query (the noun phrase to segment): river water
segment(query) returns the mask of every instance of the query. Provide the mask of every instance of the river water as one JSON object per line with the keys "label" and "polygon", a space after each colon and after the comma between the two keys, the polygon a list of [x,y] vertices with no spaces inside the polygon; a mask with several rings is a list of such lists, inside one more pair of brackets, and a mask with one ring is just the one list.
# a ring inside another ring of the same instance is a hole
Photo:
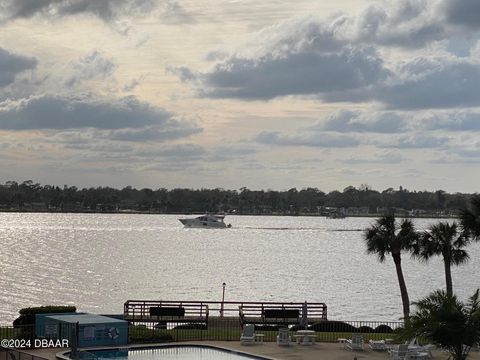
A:
{"label": "river water", "polygon": [[[228,216],[225,221],[232,224],[232,229],[185,229],[178,221],[179,215],[6,213],[0,213],[0,324],[10,324],[22,307],[56,304],[61,305],[75,305],[79,311],[108,314],[123,313],[123,303],[127,300],[207,300],[220,301],[222,296],[222,282],[226,282],[225,301],[264,301],[325,302],[328,307],[329,318],[341,320],[399,320],[402,310],[394,264],[390,258],[380,264],[375,256],[366,254],[361,231],[374,222],[373,218],[328,219],[317,217]],[[434,258],[427,265],[411,259],[404,254],[403,266],[410,297],[413,301],[444,285],[443,263],[440,258]],[[468,264],[453,268],[454,290],[462,300],[468,297],[480,286],[480,244],[473,244],[468,248],[471,258]],[[415,223],[420,230],[439,220],[432,219],[414,219]]]}

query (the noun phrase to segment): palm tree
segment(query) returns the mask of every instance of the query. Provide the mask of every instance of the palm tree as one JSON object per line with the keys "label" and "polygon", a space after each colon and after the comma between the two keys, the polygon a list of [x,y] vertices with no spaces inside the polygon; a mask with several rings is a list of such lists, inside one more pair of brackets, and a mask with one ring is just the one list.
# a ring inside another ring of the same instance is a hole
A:
{"label": "palm tree", "polygon": [[470,199],[470,206],[466,209],[462,211],[460,215],[462,231],[466,237],[476,240],[480,240],[480,195],[476,195]]}
{"label": "palm tree", "polygon": [[410,339],[414,337],[423,337],[442,348],[448,351],[454,360],[462,360],[466,359],[472,346],[476,344],[480,341],[480,308],[479,291],[478,288],[465,305],[454,296],[449,296],[442,290],[438,290],[421,300],[415,303],[416,307],[416,311],[411,317],[402,334],[405,339]]}
{"label": "palm tree", "polygon": [[408,323],[409,313],[409,297],[402,270],[401,261],[401,251],[411,251],[418,239],[413,223],[409,220],[405,219],[398,225],[393,214],[388,214],[376,220],[375,224],[370,228],[366,229],[363,236],[367,246],[367,253],[377,254],[380,262],[383,262],[388,254],[392,256],[396,269],[401,295],[403,307],[404,320]]}
{"label": "palm tree", "polygon": [[453,296],[453,291],[451,269],[451,265],[459,265],[468,261],[470,255],[463,249],[469,244],[469,239],[459,233],[457,223],[450,224],[445,222],[440,222],[437,224],[431,225],[428,230],[424,232],[420,238],[418,246],[413,252],[414,256],[427,261],[433,256],[440,255],[443,257],[445,273],[446,287],[446,292],[448,296]]}

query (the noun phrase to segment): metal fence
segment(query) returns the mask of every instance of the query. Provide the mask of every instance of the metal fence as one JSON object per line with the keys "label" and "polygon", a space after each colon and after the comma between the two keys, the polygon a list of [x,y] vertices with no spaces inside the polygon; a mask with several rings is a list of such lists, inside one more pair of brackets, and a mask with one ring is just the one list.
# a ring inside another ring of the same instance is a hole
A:
{"label": "metal fence", "polygon": [[[207,325],[203,323],[170,322],[164,323],[147,322],[130,324],[128,328],[128,343],[137,343],[169,342],[192,341],[239,341],[242,331],[242,327],[238,316],[210,317]],[[363,321],[321,321],[307,327],[315,331],[317,341],[324,342],[334,342],[341,338],[350,338],[352,333],[362,333],[366,341],[371,340],[396,339],[397,330],[403,326],[403,322]],[[20,348],[35,347],[38,342],[39,338],[34,325],[16,327],[10,326],[0,328],[0,339],[9,339],[11,343],[7,344],[7,351],[14,351]],[[280,327],[284,328],[286,325],[258,324],[254,326],[256,332],[264,335],[264,341],[275,341]],[[59,334],[58,339],[65,338],[72,341],[67,335],[72,333],[67,331],[63,331]],[[17,356],[13,359],[4,356],[1,360],[38,360],[36,359],[25,359]],[[303,328],[298,325],[290,325],[289,328],[292,333]]]}
{"label": "metal fence", "polygon": [[9,349],[2,347],[0,347],[0,360],[48,360],[45,358],[34,355],[21,351],[13,349]]}
{"label": "metal fence", "polygon": [[[170,322],[166,324],[145,323],[141,324],[130,325],[129,330],[129,343],[193,341],[191,340],[201,341],[205,340],[214,341],[238,341],[242,332],[242,328],[238,317],[211,317],[207,326],[203,324],[190,324]],[[366,341],[371,340],[380,340],[391,339],[395,341],[398,330],[403,326],[403,322],[361,321],[323,321],[307,327],[315,331],[317,341],[324,342],[335,342],[340,338],[350,338],[352,333],[362,333]],[[264,341],[276,341],[276,337],[279,329],[285,325],[255,325],[255,329],[256,333],[264,334]],[[297,325],[288,327],[292,333],[303,328]]]}

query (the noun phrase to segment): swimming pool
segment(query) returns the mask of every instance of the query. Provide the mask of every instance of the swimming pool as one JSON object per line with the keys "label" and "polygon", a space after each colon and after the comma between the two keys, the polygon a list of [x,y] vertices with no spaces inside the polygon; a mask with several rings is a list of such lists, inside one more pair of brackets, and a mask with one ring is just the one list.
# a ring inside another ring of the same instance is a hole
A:
{"label": "swimming pool", "polygon": [[84,351],[80,352],[80,359],[87,360],[238,360],[255,359],[268,360],[269,358],[251,355],[231,350],[219,348],[213,346],[199,345],[165,345],[167,346],[143,348],[117,349]]}

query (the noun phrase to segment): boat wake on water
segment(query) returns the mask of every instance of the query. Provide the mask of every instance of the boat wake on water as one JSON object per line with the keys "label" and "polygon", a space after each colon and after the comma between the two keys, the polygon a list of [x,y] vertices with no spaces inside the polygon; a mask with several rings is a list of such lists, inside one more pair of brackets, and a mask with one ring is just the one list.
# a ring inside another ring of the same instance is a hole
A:
{"label": "boat wake on water", "polygon": [[328,229],[316,227],[251,227],[247,226],[245,227],[237,227],[235,228],[247,229],[268,230],[314,230],[318,231],[339,232],[346,232],[350,231],[353,232],[358,231],[362,231],[365,229]]}

